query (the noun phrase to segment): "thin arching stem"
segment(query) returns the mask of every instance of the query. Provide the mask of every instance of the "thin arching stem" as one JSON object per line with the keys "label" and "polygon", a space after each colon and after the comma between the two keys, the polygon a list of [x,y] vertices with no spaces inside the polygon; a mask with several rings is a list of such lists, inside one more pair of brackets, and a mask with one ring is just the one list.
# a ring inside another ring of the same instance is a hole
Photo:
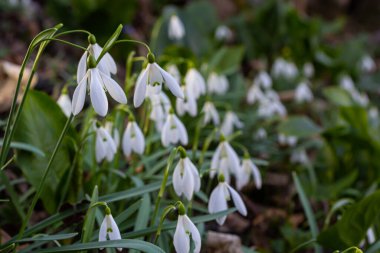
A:
{"label": "thin arching stem", "polygon": [[126,43],[134,43],[143,45],[148,51],[149,52],[151,52],[151,50],[149,46],[145,43],[140,41],[135,40],[121,39],[123,40],[118,40],[113,44]]}

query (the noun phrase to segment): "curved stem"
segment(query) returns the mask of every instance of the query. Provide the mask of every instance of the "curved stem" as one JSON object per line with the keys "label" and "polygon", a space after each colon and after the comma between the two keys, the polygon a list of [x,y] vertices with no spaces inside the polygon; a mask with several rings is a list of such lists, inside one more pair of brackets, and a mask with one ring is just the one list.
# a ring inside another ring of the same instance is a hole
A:
{"label": "curved stem", "polygon": [[140,41],[135,40],[121,39],[123,40],[118,40],[113,44],[124,43],[134,43],[143,45],[148,51],[149,52],[151,52],[151,50],[149,46],[145,43]]}
{"label": "curved stem", "polygon": [[46,41],[54,41],[61,42],[61,43],[69,45],[74,47],[79,48],[85,51],[87,51],[87,48],[81,46],[74,43],[72,43],[68,41],[59,39],[51,38],[46,38],[48,39],[44,39],[39,42],[40,43]]}
{"label": "curved stem", "polygon": [[74,117],[72,113],[66,122],[66,123],[57,142],[49,161],[45,169],[43,176],[31,203],[25,218],[24,219],[19,233],[17,237],[18,239],[22,239],[25,230],[33,211],[36,204],[42,192],[43,187],[46,179],[50,171],[51,167],[52,164],[56,155],[65,136],[67,132]]}
{"label": "curved stem", "polygon": [[78,30],[73,30],[62,32],[54,36],[54,37],[58,37],[60,36],[69,34],[74,33],[85,33],[89,35],[93,34],[89,32],[89,31],[77,29]]}

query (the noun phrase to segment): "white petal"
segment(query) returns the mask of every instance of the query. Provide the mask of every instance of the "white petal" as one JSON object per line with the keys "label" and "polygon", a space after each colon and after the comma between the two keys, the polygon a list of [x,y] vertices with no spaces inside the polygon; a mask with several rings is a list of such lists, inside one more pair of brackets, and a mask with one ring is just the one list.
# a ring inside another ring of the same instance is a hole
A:
{"label": "white petal", "polygon": [[212,178],[214,177],[216,173],[219,168],[220,154],[222,148],[222,144],[219,144],[212,157],[211,166],[210,177]]}
{"label": "white petal", "polygon": [[173,183],[173,187],[178,197],[180,197],[184,191],[184,187],[183,182],[181,175],[181,169],[182,171],[183,162],[181,158],[180,160],[176,166],[173,173],[173,180],[172,178]]}
{"label": "white petal", "polygon": [[136,122],[134,122],[132,123],[135,135],[135,139],[136,141],[134,147],[133,147],[135,152],[141,155],[142,154],[144,153],[145,145],[145,139],[141,129],[140,128]]}
{"label": "white petal", "polygon": [[184,215],[183,222],[185,229],[189,231],[191,235],[193,242],[194,240],[195,247],[193,252],[195,253],[199,253],[201,249],[201,239],[200,234],[197,228],[193,223],[188,217],[187,215]]}
{"label": "white petal", "polygon": [[148,68],[145,69],[145,70],[141,72],[136,82],[136,85],[134,95],[134,105],[136,108],[140,106],[143,102],[145,98],[147,82],[148,82]]}
{"label": "white petal", "polygon": [[185,162],[187,163],[191,172],[193,176],[194,182],[194,192],[198,192],[200,190],[200,186],[201,182],[200,181],[200,177],[197,168],[195,166],[188,157],[187,157]]}
{"label": "white petal", "polygon": [[188,143],[188,135],[185,127],[181,121],[174,115],[173,115],[175,123],[179,133],[178,132],[180,140],[183,145],[187,145]]}
{"label": "white petal", "polygon": [[251,168],[252,168],[253,175],[256,187],[258,188],[256,189],[261,189],[262,185],[262,181],[261,174],[259,170],[255,164],[251,162],[252,164]]}
{"label": "white petal", "polygon": [[[223,191],[223,186],[220,182],[217,187],[211,193],[208,205],[208,209],[210,214],[222,211],[227,210],[227,202],[225,198],[224,189]],[[227,216],[223,216],[216,219],[216,222],[217,220],[218,224],[223,225],[225,221],[226,217]]]}
{"label": "white petal", "polygon": [[122,142],[122,146],[123,152],[125,156],[130,156],[131,152],[131,127],[132,127],[130,123],[129,122],[124,133]]}
{"label": "white petal", "polygon": [[72,106],[72,113],[75,115],[79,114],[80,112],[83,108],[85,101],[86,93],[88,72],[87,73],[85,76],[76,88],[73,95]]}
{"label": "white petal", "polygon": [[87,50],[81,57],[79,63],[78,62],[77,73],[77,83],[80,83],[83,79],[87,71],[87,62],[86,64],[87,58]]}
{"label": "white petal", "polygon": [[99,132],[97,132],[96,139],[96,144],[95,148],[96,154],[96,160],[98,163],[102,161],[106,155],[106,150],[105,150],[103,138]]}
{"label": "white petal", "polygon": [[105,217],[102,222],[99,230],[99,236],[98,240],[101,242],[102,241],[106,241],[107,239],[107,224],[106,217]]}
{"label": "white petal", "polygon": [[194,180],[193,175],[190,168],[189,169],[188,163],[184,163],[184,171],[182,179],[183,181],[183,186],[184,194],[189,201],[193,198],[192,197],[194,190]]}
{"label": "white petal", "polygon": [[173,242],[175,249],[177,253],[189,253],[190,247],[190,239],[186,232],[184,228],[183,221],[183,216],[180,215],[178,218],[177,226],[173,237]]}
{"label": "white petal", "polygon": [[169,89],[172,93],[175,96],[183,99],[184,97],[183,91],[182,90],[176,80],[167,72],[161,68],[158,64],[154,63],[158,69],[159,69],[162,76],[165,81],[165,84]]}
{"label": "white petal", "polygon": [[108,109],[108,101],[105,92],[101,83],[101,80],[97,69],[90,69],[90,79],[91,77],[90,84],[90,94],[91,102],[97,114],[104,117],[107,113]]}
{"label": "white petal", "polygon": [[[112,216],[113,215],[107,215],[107,216],[109,220],[108,222],[111,227],[112,231],[108,232],[108,237],[109,235],[110,240],[119,240],[121,239],[121,235],[118,227]],[[122,251],[122,248],[117,248],[118,251]]]}
{"label": "white petal", "polygon": [[239,163],[239,158],[235,151],[233,149],[228,142],[225,142],[225,147],[228,157],[228,159],[230,167],[231,172],[236,173],[237,173],[238,170],[240,166]]}
{"label": "white petal", "polygon": [[231,195],[233,202],[235,206],[239,212],[240,213],[244,216],[248,215],[247,214],[247,210],[243,201],[239,194],[234,190],[231,186],[227,185],[229,191]]}
{"label": "white petal", "polygon": [[124,91],[119,85],[119,84],[110,77],[105,74],[101,72],[100,73],[101,77],[103,81],[105,87],[113,99],[122,104],[126,104],[127,103],[127,99]]}
{"label": "white petal", "polygon": [[162,144],[164,147],[168,147],[170,143],[170,138],[169,134],[171,126],[170,121],[170,115],[166,120],[162,128],[161,136],[161,140]]}
{"label": "white petal", "polygon": [[58,98],[57,103],[59,105],[66,117],[69,117],[72,111],[71,99],[70,98],[67,94],[60,94],[62,95]]}

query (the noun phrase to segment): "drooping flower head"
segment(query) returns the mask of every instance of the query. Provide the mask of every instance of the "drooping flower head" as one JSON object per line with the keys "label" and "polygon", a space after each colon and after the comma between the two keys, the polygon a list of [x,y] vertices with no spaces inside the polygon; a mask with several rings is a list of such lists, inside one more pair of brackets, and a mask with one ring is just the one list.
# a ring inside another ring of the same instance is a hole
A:
{"label": "drooping flower head", "polygon": [[220,124],[220,120],[219,115],[213,103],[208,101],[204,104],[202,111],[204,114],[204,123],[205,125],[212,121],[215,126],[219,125]]}
{"label": "drooping flower head", "polygon": [[168,34],[170,39],[174,40],[178,40],[182,39],[185,35],[185,29],[183,24],[179,17],[177,15],[173,14],[170,18],[168,28]]}
{"label": "drooping flower head", "polygon": [[67,117],[69,117],[71,114],[71,100],[67,93],[67,91],[68,90],[64,89],[61,94],[57,101],[57,105],[58,104],[65,115]]}
{"label": "drooping flower head", "polygon": [[122,143],[122,148],[125,156],[130,156],[132,152],[134,152],[140,155],[144,153],[145,145],[145,139],[143,134],[140,128],[136,122],[133,116],[130,116],[129,119],[126,129],[123,136]]}
{"label": "drooping flower head", "polygon": [[173,238],[173,242],[175,249],[177,253],[190,253],[190,244],[191,246],[190,237],[193,241],[195,247],[192,253],[199,253],[201,249],[201,239],[200,234],[197,228],[185,213],[185,208],[181,202],[178,207],[178,219],[176,229]]}
{"label": "drooping flower head", "polygon": [[197,102],[191,91],[187,85],[183,85],[182,88],[184,95],[184,99],[178,98],[176,100],[176,110],[178,114],[178,115],[182,116],[187,112],[193,117],[195,117],[197,114]]}
{"label": "drooping flower head", "polygon": [[308,102],[312,101],[313,99],[313,94],[307,82],[306,81],[302,81],[297,87],[295,91],[295,100],[297,103]]}
{"label": "drooping flower head", "polygon": [[228,111],[225,115],[225,117],[220,130],[226,136],[228,136],[232,134],[234,130],[234,127],[239,128],[239,129],[243,127],[244,126],[242,122],[240,121],[238,117],[234,112],[230,111]]}
{"label": "drooping flower head", "polygon": [[260,189],[262,185],[262,181],[261,174],[259,170],[248,155],[246,154],[243,159],[241,165],[241,167],[238,174],[236,178],[236,188],[239,190],[243,188],[244,186],[248,184],[251,175],[253,176],[254,182],[257,189]]}
{"label": "drooping flower head", "polygon": [[176,193],[179,197],[183,194],[190,202],[194,193],[199,191],[201,182],[200,181],[200,177],[197,169],[195,166],[187,156],[186,151],[181,147],[179,147],[180,157],[181,157],[173,172],[173,186]]}
{"label": "drooping flower head", "polygon": [[169,99],[163,91],[162,91],[158,94],[153,94],[149,96],[151,103],[152,108],[150,114],[150,119],[154,121],[155,123],[156,128],[158,132],[161,132],[164,124],[169,113],[170,107],[171,109],[171,104]]}
{"label": "drooping flower head", "polygon": [[266,89],[271,88],[272,84],[272,80],[268,73],[265,71],[260,71],[253,81],[253,85],[257,85],[264,89]]}
{"label": "drooping flower head", "polygon": [[206,92],[206,84],[205,80],[201,74],[194,68],[190,68],[187,72],[185,78],[185,84],[189,91],[195,99],[198,99],[200,96],[205,94]]}
{"label": "drooping flower head", "polygon": [[107,161],[112,161],[117,151],[117,147],[113,139],[110,134],[104,127],[100,126],[94,126],[96,131],[96,142],[95,146],[96,160],[99,164],[102,160],[106,158]]}
{"label": "drooping flower head", "polygon": [[233,36],[233,34],[231,30],[228,26],[224,25],[219,25],[221,26],[218,26],[215,32],[215,38],[220,41],[226,41],[230,40]]}
{"label": "drooping flower head", "polygon": [[115,127],[114,126],[113,122],[109,121],[108,120],[105,124],[105,128],[110,135],[113,139],[116,146],[118,148],[120,144],[120,135],[119,130]]}
{"label": "drooping flower head", "polygon": [[[182,90],[177,82],[174,77],[160,67],[155,61],[153,54],[149,53],[148,56],[148,64],[146,68],[142,71],[137,79],[135,91],[134,96],[134,106],[139,107],[144,101],[146,96],[153,94],[159,94],[162,89],[162,84],[165,84],[174,96],[184,99],[184,95]],[[146,92],[149,86],[149,93]]]}
{"label": "drooping flower head", "polygon": [[306,78],[312,78],[314,75],[314,67],[312,63],[310,62],[308,62],[304,64],[303,69],[303,73]]}
{"label": "drooping flower head", "polygon": [[171,109],[168,116],[167,117],[162,129],[161,138],[162,146],[167,147],[171,144],[175,144],[180,143],[183,145],[187,145],[188,141],[188,135],[185,127],[183,124],[174,113],[172,109]]}
{"label": "drooping flower head", "polygon": [[[218,178],[219,179],[219,183],[216,187],[212,192],[209,199],[208,208],[209,213],[211,214],[227,210],[229,205],[226,203],[232,199],[232,200],[239,213],[246,217],[247,214],[247,210],[243,201],[240,196],[225,180],[223,174],[220,174]],[[223,225],[225,221],[227,216],[223,216],[216,219],[216,220],[219,225]]]}
{"label": "drooping flower head", "polygon": [[[98,237],[99,242],[104,241],[108,240],[106,239],[113,240],[119,240],[121,239],[121,235],[118,227],[111,213],[110,207],[106,207],[105,214],[106,212],[106,214],[99,230],[99,239]],[[122,248],[117,248],[119,252],[120,250],[121,252]],[[99,249],[102,250],[102,249],[103,248]]]}
{"label": "drooping flower head", "polygon": [[229,83],[227,77],[223,75],[218,75],[217,73],[213,72],[208,76],[207,83],[209,93],[213,93],[216,94],[221,95],[226,93],[229,87]]}

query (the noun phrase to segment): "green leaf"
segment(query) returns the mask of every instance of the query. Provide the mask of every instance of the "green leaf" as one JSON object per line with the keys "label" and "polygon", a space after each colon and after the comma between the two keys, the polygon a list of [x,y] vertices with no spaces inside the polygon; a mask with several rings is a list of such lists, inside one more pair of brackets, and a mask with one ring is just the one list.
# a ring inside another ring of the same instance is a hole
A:
{"label": "green leaf", "polygon": [[[95,216],[96,208],[89,208],[87,212],[85,218],[82,230],[82,237],[81,242],[84,243],[89,242],[91,238],[93,233],[95,220]],[[98,202],[98,188],[96,185],[95,187],[92,194],[90,205],[91,206],[97,202]]]}
{"label": "green leaf", "polygon": [[33,47],[35,46],[43,40],[46,39],[50,38],[55,34],[58,29],[62,27],[62,24],[58,24],[58,25],[52,28],[50,28],[40,32],[32,41],[30,46]]}
{"label": "green leaf", "polygon": [[209,68],[210,72],[213,71],[217,72],[219,74],[223,74],[227,75],[232,74],[238,70],[240,66],[243,56],[244,51],[244,47],[240,46],[236,46],[232,47],[224,47],[217,51],[216,53],[210,61],[209,64]]}
{"label": "green leaf", "polygon": [[161,253],[159,252],[165,253],[164,251],[155,245],[145,241],[129,239],[121,239],[123,240],[118,240],[99,242],[94,242],[77,244],[71,245],[40,250],[39,253],[56,252],[70,252],[75,251],[95,249],[104,248],[121,248],[134,249],[149,253]]}
{"label": "green leaf", "polygon": [[[25,176],[32,185],[37,188],[42,178],[45,167],[48,162],[50,157],[67,119],[55,101],[50,98],[47,94],[36,91],[30,91],[19,119],[19,122],[15,131],[14,140],[19,142],[26,143],[40,150],[47,155],[43,157],[21,150],[17,154],[16,161]],[[76,132],[70,127],[57,154],[45,183],[41,198],[47,211],[51,213],[56,210],[59,200],[56,193],[61,190],[59,186],[63,176],[70,167],[73,159],[75,150],[73,140],[77,139]]]}
{"label": "green leaf", "polygon": [[98,58],[96,60],[98,64],[99,62],[106,53],[111,49],[115,42],[118,38],[123,28],[123,26],[124,25],[120,24],[113,34],[108,40],[103,47],[103,49]]}
{"label": "green leaf", "polygon": [[353,245],[358,245],[365,235],[367,231],[374,221],[379,218],[380,210],[380,189],[369,196],[364,198],[359,202],[350,206],[343,214],[342,218],[334,225],[324,231],[322,231],[318,237],[318,242],[327,248],[334,249],[344,249]]}
{"label": "green leaf", "polygon": [[353,102],[349,93],[341,88],[337,87],[328,87],[323,90],[323,92],[325,97],[332,103],[338,106],[350,106],[354,103]]}
{"label": "green leaf", "polygon": [[323,130],[308,118],[303,116],[293,116],[295,117],[290,117],[286,120],[281,123],[278,127],[278,131],[284,134],[291,136],[295,136],[300,138],[305,137],[309,137],[318,134]]}
{"label": "green leaf", "polygon": [[[16,149],[27,151],[34,153],[37,155],[44,157],[45,155],[45,153],[41,150],[27,143],[15,142],[11,142],[10,147]],[[0,147],[4,146],[3,145],[3,139],[1,139],[0,142]]]}
{"label": "green leaf", "polygon": [[77,233],[69,233],[67,234],[47,235],[42,235],[29,238],[25,238],[20,240],[16,240],[15,242],[26,242],[43,241],[47,241],[62,240],[72,238],[79,234]]}

